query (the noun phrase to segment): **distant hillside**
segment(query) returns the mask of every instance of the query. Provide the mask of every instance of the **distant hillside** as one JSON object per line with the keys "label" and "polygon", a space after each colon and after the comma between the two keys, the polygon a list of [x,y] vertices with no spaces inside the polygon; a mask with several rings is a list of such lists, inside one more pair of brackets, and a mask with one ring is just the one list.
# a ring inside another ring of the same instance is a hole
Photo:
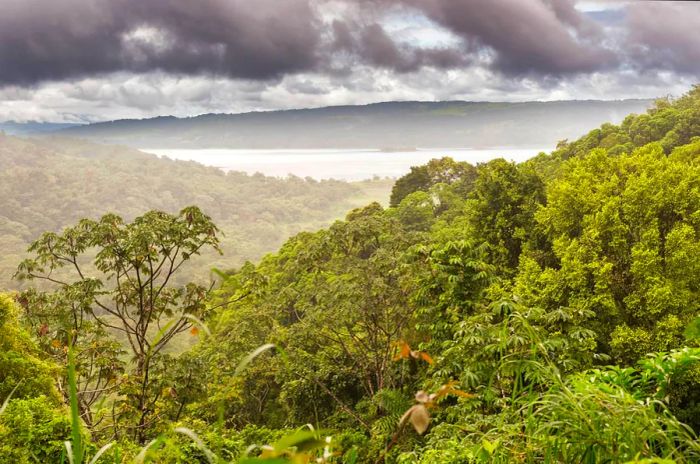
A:
{"label": "distant hillside", "polygon": [[210,114],[188,118],[163,117],[140,120],[124,120],[94,124],[66,129],[65,134],[108,143],[118,143],[141,148],[375,148],[381,149],[459,147],[465,148],[506,147],[533,147],[554,146],[559,140],[579,137],[591,127],[607,122],[620,122],[627,114],[644,112],[653,102],[649,100],[621,100],[617,101],[577,101],[502,103],[476,102],[404,102],[382,103],[363,106],[342,106],[311,109],[233,114]]}
{"label": "distant hillside", "polygon": [[5,122],[0,122],[0,132],[3,132],[8,135],[16,135],[20,136],[25,135],[42,134],[54,132],[60,130],[79,126],[79,124],[63,123],[22,122],[7,121]]}
{"label": "distant hillside", "polygon": [[225,268],[242,264],[247,259],[257,259],[280,246],[288,237],[302,230],[314,230],[344,216],[348,210],[374,201],[387,202],[393,181],[383,180],[349,183],[338,181],[316,181],[294,177],[283,179],[233,172],[228,173],[196,163],[163,159],[128,148],[53,137],[42,139],[25,139],[0,135],[0,266],[0,289],[12,288],[17,284],[10,280],[29,244],[45,231],[58,231],[84,217],[95,219],[109,212],[114,212],[129,220],[151,209],[175,212],[188,205],[196,204],[212,217],[225,235],[222,240],[224,256],[210,254],[194,260],[190,274],[206,279],[212,266]]}

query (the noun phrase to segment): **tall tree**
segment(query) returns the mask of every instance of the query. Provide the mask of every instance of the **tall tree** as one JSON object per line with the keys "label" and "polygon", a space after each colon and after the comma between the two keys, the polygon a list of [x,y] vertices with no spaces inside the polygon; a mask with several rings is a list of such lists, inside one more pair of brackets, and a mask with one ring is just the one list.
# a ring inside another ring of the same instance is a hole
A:
{"label": "tall tree", "polygon": [[545,202],[544,183],[534,170],[526,165],[519,166],[503,159],[497,159],[479,166],[479,176],[471,193],[468,207],[470,221],[474,236],[479,240],[489,244],[489,261],[507,273],[511,273],[517,267],[520,254],[527,243],[535,239],[532,226],[535,212]]}
{"label": "tall tree", "polygon": [[[149,212],[129,223],[112,214],[105,215],[98,221],[83,219],[76,226],[65,229],[61,234],[46,233],[28,249],[35,256],[20,263],[17,275],[20,279],[45,281],[53,285],[53,292],[28,292],[26,305],[30,314],[59,316],[64,325],[57,330],[72,334],[72,341],[79,351],[78,358],[85,359],[89,354],[83,340],[90,335],[87,324],[121,338],[132,357],[127,380],[120,385],[120,391],[126,399],[123,410],[128,413],[132,438],[142,443],[146,439],[149,427],[157,418],[155,414],[156,404],[162,394],[151,375],[158,358],[176,335],[188,329],[194,318],[202,316],[205,310],[206,287],[194,283],[176,284],[175,279],[183,264],[207,246],[218,250],[217,226],[197,207],[188,207],[176,215],[155,211]],[[104,381],[96,385],[85,377],[88,373],[82,370],[85,386],[92,384],[95,388],[82,390],[84,410],[92,404],[84,399],[86,394],[107,389]]]}

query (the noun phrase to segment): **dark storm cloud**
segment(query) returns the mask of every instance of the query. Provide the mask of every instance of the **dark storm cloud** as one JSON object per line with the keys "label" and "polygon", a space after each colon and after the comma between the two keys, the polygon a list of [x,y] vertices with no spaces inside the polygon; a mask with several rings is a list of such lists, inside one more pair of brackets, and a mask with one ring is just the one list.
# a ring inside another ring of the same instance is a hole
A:
{"label": "dark storm cloud", "polygon": [[0,18],[0,83],[25,85],[47,80],[61,80],[117,71],[141,73],[155,70],[187,74],[212,74],[237,78],[265,79],[298,72],[328,70],[332,54],[341,51],[352,53],[360,62],[405,72],[416,70],[424,66],[447,68],[465,65],[468,60],[460,51],[440,48],[415,48],[396,44],[378,24],[364,25],[352,24],[353,31],[342,21],[336,21],[336,36],[346,30],[346,43],[327,44],[322,41],[328,27],[321,22],[316,7],[328,4],[324,0],[100,0],[3,0]]}
{"label": "dark storm cloud", "polygon": [[3,0],[0,5],[0,83],[28,84],[43,80],[62,79],[115,71],[142,72],[156,70],[189,74],[208,73],[248,78],[265,78],[313,68],[319,59],[320,29],[315,12],[307,0],[149,0]]}
{"label": "dark storm cloud", "polygon": [[[575,8],[575,0],[0,0],[0,85],[15,84],[25,86],[44,81],[72,81],[82,77],[119,72],[145,74],[153,71],[190,75],[206,75],[262,80],[309,72],[330,75],[341,72],[352,73],[358,64],[407,74],[425,68],[450,69],[480,66],[511,80],[532,76],[543,82],[590,73],[630,69],[663,69],[688,73],[700,70],[700,34],[696,32],[700,8],[670,3],[635,2],[626,7],[624,18],[614,22],[620,33],[603,28],[606,24]],[[418,45],[387,30],[386,17],[398,9],[420,15],[456,38],[449,45],[425,43]],[[341,4],[331,21],[323,15]]]}

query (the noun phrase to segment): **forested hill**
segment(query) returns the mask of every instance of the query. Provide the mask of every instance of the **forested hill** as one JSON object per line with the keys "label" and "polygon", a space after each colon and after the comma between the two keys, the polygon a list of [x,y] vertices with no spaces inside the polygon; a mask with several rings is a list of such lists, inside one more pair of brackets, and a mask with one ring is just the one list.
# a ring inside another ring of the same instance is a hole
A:
{"label": "forested hill", "polygon": [[652,103],[648,100],[622,100],[618,101],[572,101],[505,103],[479,102],[402,102],[382,103],[363,106],[343,106],[312,109],[234,114],[210,114],[189,118],[162,117],[142,120],[123,120],[70,128],[63,133],[102,142],[123,144],[139,148],[366,148],[386,149],[450,147],[470,148],[514,146],[539,148],[554,146],[559,140],[576,138],[590,128],[606,122],[619,122],[626,114],[644,112]]}
{"label": "forested hill", "polygon": [[280,179],[234,172],[227,173],[192,162],[172,161],[123,147],[99,145],[83,141],[59,138],[39,139],[24,139],[0,135],[0,267],[0,287],[11,288],[16,284],[10,280],[29,243],[45,231],[58,231],[81,218],[96,218],[108,212],[114,212],[129,220],[151,209],[174,212],[187,205],[196,204],[214,218],[224,233],[223,244],[224,258],[211,254],[198,260],[195,269],[197,276],[206,277],[213,266],[235,266],[247,259],[256,259],[275,249],[288,237],[299,231],[318,228],[341,216],[348,209],[374,199],[386,202],[391,181],[349,183],[334,181],[317,181],[293,177]]}
{"label": "forested hill", "polygon": [[[97,221],[80,221],[57,235],[43,234],[19,267],[21,277],[33,281],[49,280],[58,266],[67,273],[47,291],[0,296],[0,398],[11,398],[0,410],[0,456],[13,463],[64,462],[67,448],[76,463],[90,462],[102,446],[108,447],[97,464],[170,463],[304,464],[699,463],[700,454],[700,88],[679,98],[658,101],[646,114],[627,116],[619,125],[607,124],[520,165],[500,159],[474,166],[444,158],[416,167],[394,184],[389,208],[372,201],[325,228],[295,234],[275,252],[221,275],[221,285],[212,292],[194,278],[185,286],[173,286],[169,275],[197,249],[218,247],[216,225],[194,205],[172,215],[152,211],[127,224],[107,215]],[[155,183],[152,170],[181,172],[177,162],[170,167],[139,157],[138,172],[104,162],[105,172],[78,185],[71,209],[86,215],[82,202],[86,194],[104,199],[104,209],[137,204],[163,190],[184,195],[192,184],[210,189],[195,200],[217,215],[217,204],[242,216],[249,198],[236,200],[216,194],[232,177],[197,166],[191,179]],[[47,196],[60,193],[53,172],[32,173],[26,163],[49,156],[43,147],[32,143],[13,159],[14,174],[3,179],[16,205],[23,205],[39,187],[47,189],[45,214],[58,204]],[[349,192],[346,184],[309,184],[244,177],[240,183],[256,190],[262,181],[282,198],[312,199],[320,190],[339,197]],[[170,350],[177,335],[201,340],[193,349],[176,357]],[[91,175],[82,157],[65,153],[67,168]],[[79,268],[97,247],[96,271],[84,274]],[[122,191],[108,186],[113,179],[133,179]],[[277,214],[299,214],[294,201]]]}
{"label": "forested hill", "polygon": [[[317,426],[332,428],[342,462],[433,463],[583,462],[700,462],[700,395],[700,128],[700,86],[674,101],[660,101],[646,114],[626,117],[620,125],[606,124],[548,154],[518,165],[498,159],[475,167],[445,159],[417,167],[395,184],[391,209],[374,204],[354,211],[328,229],[294,237],[272,256],[229,277],[214,301],[231,303],[210,319],[215,335],[195,354],[207,386],[195,388],[190,412],[197,418],[214,424],[216,404],[221,404],[231,421],[230,438],[242,437],[242,424],[279,428],[301,426],[312,418]],[[242,388],[231,393],[232,371],[222,367],[227,359],[241,359],[256,347],[271,342],[283,346],[285,355],[264,357],[236,381]]]}

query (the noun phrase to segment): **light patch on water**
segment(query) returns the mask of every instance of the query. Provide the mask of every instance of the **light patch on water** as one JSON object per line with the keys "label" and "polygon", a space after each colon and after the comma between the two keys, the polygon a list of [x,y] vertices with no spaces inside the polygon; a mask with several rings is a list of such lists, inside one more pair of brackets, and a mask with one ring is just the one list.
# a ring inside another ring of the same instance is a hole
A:
{"label": "light patch on water", "polygon": [[458,161],[466,161],[473,164],[482,163],[498,158],[521,162],[533,157],[542,152],[550,152],[551,148],[500,148],[489,149],[445,148],[419,149],[415,151],[384,152],[377,150],[334,150],[324,149],[262,150],[227,149],[144,149],[142,151],[177,160],[195,161],[205,165],[217,167],[226,171],[241,171],[249,174],[260,173],[268,176],[283,177],[290,175],[318,179],[332,179],[352,181],[368,179],[375,176],[397,178],[410,171],[410,167],[424,164],[432,159],[448,156]]}

